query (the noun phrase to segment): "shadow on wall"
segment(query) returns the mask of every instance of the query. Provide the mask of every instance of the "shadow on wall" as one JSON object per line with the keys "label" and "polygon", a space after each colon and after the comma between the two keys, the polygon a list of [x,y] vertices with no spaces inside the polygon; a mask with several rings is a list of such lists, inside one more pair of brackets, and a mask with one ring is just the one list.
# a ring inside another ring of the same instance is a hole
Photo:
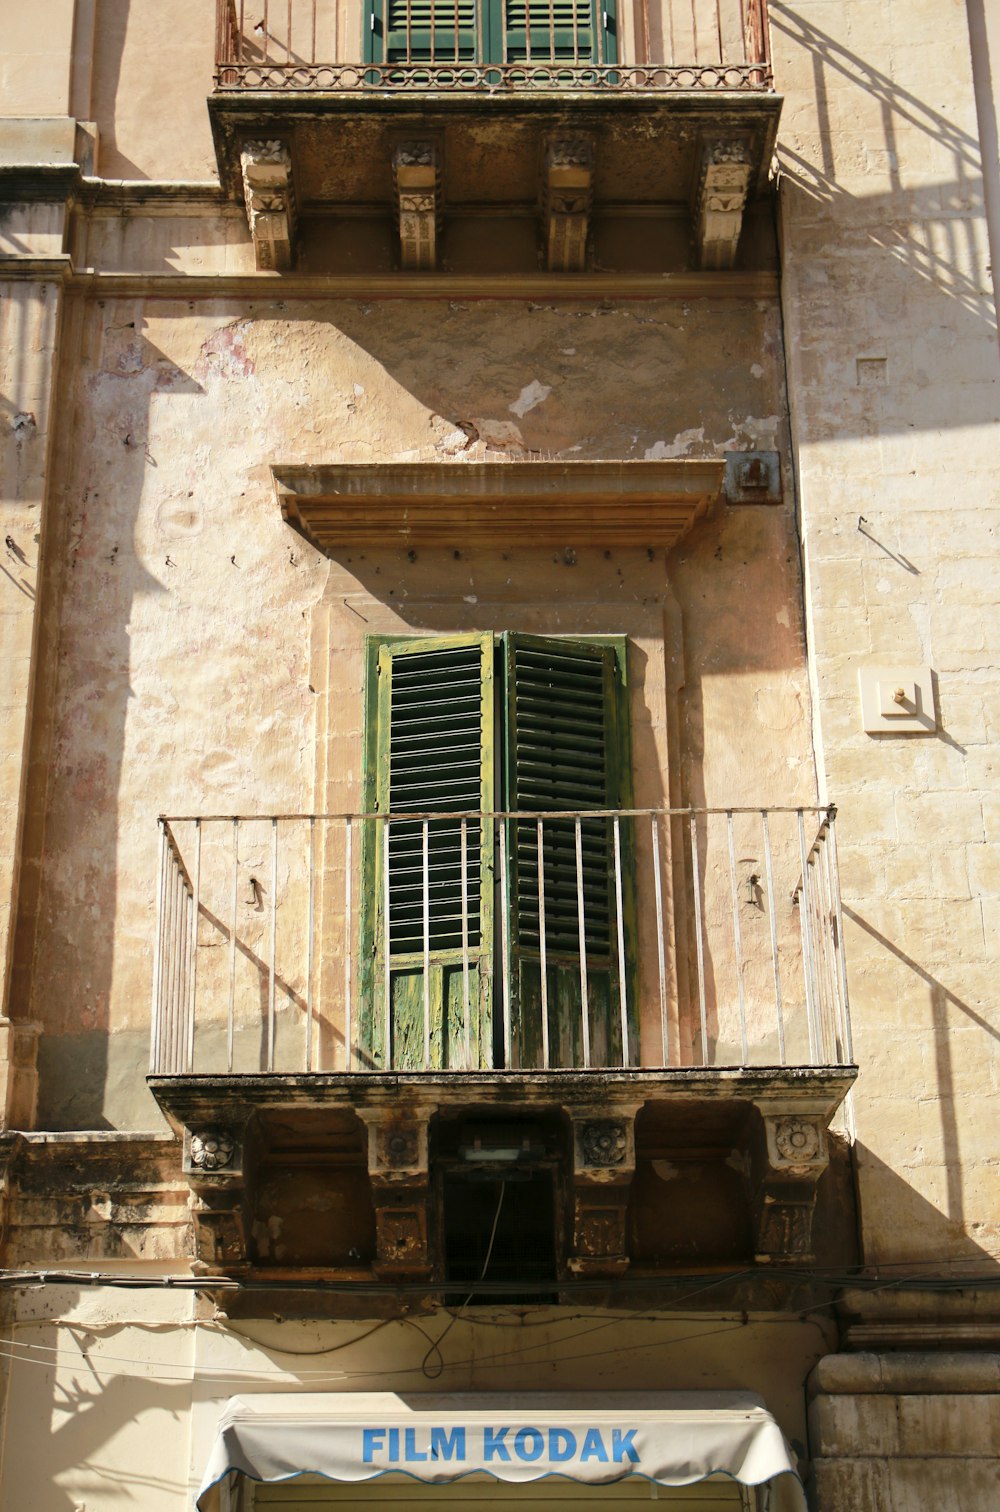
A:
{"label": "shadow on wall", "polygon": [[[953,1062],[957,1053],[958,1031],[963,1037],[962,1059],[970,1058],[964,1041],[973,1036],[972,1057],[987,1066],[991,1057],[989,1040],[1000,1040],[1000,1030],[913,959],[846,903],[843,915],[927,989],[935,1059],[933,1084],[927,1087],[926,1096],[940,1122],[941,1164],[944,1170],[943,1212],[926,1201],[862,1145],[857,1145],[860,1198],[863,1215],[867,1206],[871,1218],[865,1225],[869,1264],[910,1259],[895,1246],[901,1236],[917,1236],[920,1253],[912,1258],[929,1261],[980,1257],[986,1254],[967,1234],[963,1181],[971,1179],[976,1164],[995,1165],[993,1150],[979,1163],[961,1145],[956,1103],[961,1091]],[[921,1157],[915,1164],[925,1168],[928,1163]],[[891,1236],[883,1251],[882,1235]],[[890,1097],[896,1088],[888,1087],[884,1094]],[[924,1155],[918,1142],[914,1155]],[[956,1020],[965,1024],[957,1031]]]}
{"label": "shadow on wall", "polygon": [[[996,337],[996,317],[984,244],[976,245],[974,223],[985,219],[980,145],[976,138],[779,0],[770,0],[770,24],[777,52],[801,48],[811,54],[819,133],[819,162],[780,141],[779,154],[786,219],[797,227],[799,292],[808,325],[812,303],[817,317],[814,352],[802,352],[805,380],[821,385],[828,370],[832,314],[837,331],[882,331],[889,346],[905,315],[926,339],[914,344],[913,354],[857,374],[858,391],[851,406],[842,393],[826,419],[817,415],[813,426],[829,425],[830,438],[995,423],[998,402],[982,368],[975,370],[971,343]],[[963,385],[962,404],[941,408],[933,337],[937,329],[954,355],[969,343],[969,381]],[[904,183],[898,162],[903,153],[912,166],[918,159],[920,134],[926,137],[929,163],[949,159],[940,179],[916,187]],[[856,90],[859,115],[852,133],[831,131],[830,95],[835,92],[841,106]],[[890,182],[887,193],[859,194],[844,187],[838,153],[856,185],[864,172]],[[870,124],[873,101],[880,118],[879,129]],[[816,356],[815,378],[810,377],[810,356]]]}
{"label": "shadow on wall", "polygon": [[[13,999],[20,1015],[40,1022],[38,1128],[112,1128],[104,1113],[109,1076],[124,1085],[144,1076],[148,1051],[145,1028],[109,1036],[115,915],[122,883],[118,861],[119,831],[132,817],[120,812],[121,771],[129,706],[133,698],[129,629],[136,601],[170,594],[167,586],[147,570],[136,545],[136,528],[146,475],[157,464],[149,446],[149,407],[154,391],[201,393],[201,386],[147,341],[125,308],[118,318],[108,318],[102,331],[98,372],[87,387],[103,383],[103,397],[61,432],[53,476],[66,476],[68,446],[91,447],[77,493],[69,493],[52,522],[46,552],[49,561],[67,563],[68,591],[56,571],[44,572],[38,687],[51,691],[33,719],[21,893],[14,950]],[[79,868],[59,859],[67,835],[87,859]],[[97,634],[93,606],[103,605]],[[59,675],[72,664],[73,676]]]}

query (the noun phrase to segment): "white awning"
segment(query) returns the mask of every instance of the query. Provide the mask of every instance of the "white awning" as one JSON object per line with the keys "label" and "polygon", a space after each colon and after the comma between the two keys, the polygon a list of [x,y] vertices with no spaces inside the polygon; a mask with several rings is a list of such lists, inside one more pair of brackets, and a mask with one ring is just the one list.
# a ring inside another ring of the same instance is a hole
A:
{"label": "white awning", "polygon": [[231,1398],[224,1411],[196,1503],[201,1512],[220,1512],[220,1484],[239,1475],[261,1482],[278,1482],[309,1473],[337,1482],[364,1482],[402,1472],[423,1483],[446,1485],[470,1474],[484,1473],[500,1481],[526,1484],[552,1475],[599,1486],[638,1476],[665,1486],[681,1487],[722,1473],[751,1488],[773,1482],[770,1505],[778,1512],[805,1512],[805,1500],[793,1456],[779,1428],[759,1397],[748,1392],[594,1393],[475,1394],[265,1394]]}

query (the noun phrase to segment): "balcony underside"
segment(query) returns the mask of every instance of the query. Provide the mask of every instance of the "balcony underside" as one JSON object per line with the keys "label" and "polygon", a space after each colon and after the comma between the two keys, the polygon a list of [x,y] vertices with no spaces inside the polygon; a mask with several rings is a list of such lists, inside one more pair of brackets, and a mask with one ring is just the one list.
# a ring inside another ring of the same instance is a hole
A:
{"label": "balcony underside", "polygon": [[301,1251],[345,1283],[391,1280],[439,1285],[454,1274],[447,1192],[463,1207],[480,1192],[528,1183],[551,1192],[540,1217],[553,1257],[552,1282],[616,1280],[629,1270],[635,1246],[629,1215],[642,1210],[658,1227],[672,1222],[655,1181],[678,1166],[699,1171],[734,1216],[757,1263],[806,1263],[812,1260],[812,1227],[819,1183],[831,1164],[830,1121],[857,1076],[853,1066],[520,1073],[410,1073],[150,1077],[150,1087],[182,1135],[201,1266],[210,1274],[268,1273],[288,1248],[275,1255],[262,1235],[284,1232],[289,1179],[309,1214],[312,1201],[352,1213],[348,1237],[329,1241],[324,1255]]}
{"label": "balcony underside", "polygon": [[588,238],[595,218],[619,215],[690,214],[697,263],[706,268],[733,267],[745,207],[767,184],[781,102],[775,94],[751,90],[538,88],[500,93],[482,89],[369,89],[365,91],[218,91],[209,103],[221,180],[233,199],[246,199],[260,267],[282,269],[295,262],[296,227],[306,215],[392,219],[398,225],[400,267],[433,269],[442,265],[443,234],[452,220],[527,215],[540,218],[540,261],[552,271],[581,271],[593,261]]}

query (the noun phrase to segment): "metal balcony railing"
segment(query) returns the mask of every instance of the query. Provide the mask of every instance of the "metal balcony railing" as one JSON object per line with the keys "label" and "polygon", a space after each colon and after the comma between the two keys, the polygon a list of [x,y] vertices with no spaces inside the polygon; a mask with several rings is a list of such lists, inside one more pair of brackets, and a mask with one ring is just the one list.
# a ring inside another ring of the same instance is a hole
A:
{"label": "metal balcony railing", "polygon": [[[379,0],[354,12],[337,0],[217,0],[215,86],[219,91],[365,91],[375,89],[487,93],[553,89],[687,91],[765,91],[773,89],[767,30],[767,0],[635,0],[628,33],[636,56],[623,57],[624,12],[589,0],[449,0]],[[343,41],[356,28],[357,42]]]}
{"label": "metal balcony railing", "polygon": [[150,1066],[151,1075],[555,1069],[561,1068],[827,1066],[851,1063],[852,1054],[833,809],[733,808],[570,812],[162,818]]}

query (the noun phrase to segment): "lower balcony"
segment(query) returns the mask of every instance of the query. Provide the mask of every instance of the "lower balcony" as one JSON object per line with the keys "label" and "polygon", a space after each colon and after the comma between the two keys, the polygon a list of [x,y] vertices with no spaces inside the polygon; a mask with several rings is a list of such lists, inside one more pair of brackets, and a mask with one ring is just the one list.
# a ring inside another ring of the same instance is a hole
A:
{"label": "lower balcony", "polygon": [[547,1248],[559,1257],[552,1279],[621,1276],[628,1265],[633,1177],[694,1159],[737,1207],[757,1261],[808,1261],[817,1184],[830,1163],[828,1125],[854,1078],[832,809],[722,809],[163,818],[149,1086],[182,1133],[204,1265],[230,1272],[267,1264],[251,1237],[281,1230],[290,1170],[302,1167],[345,1212],[369,1212],[372,1239],[330,1237],[323,1273],[447,1281],[449,1230],[469,1178],[505,1186],[511,1172],[546,1199]]}
{"label": "lower balcony", "polygon": [[832,809],[686,810],[163,818],[151,1063],[153,1076],[525,1072],[682,1068],[821,1067],[851,1063],[852,1055]]}

